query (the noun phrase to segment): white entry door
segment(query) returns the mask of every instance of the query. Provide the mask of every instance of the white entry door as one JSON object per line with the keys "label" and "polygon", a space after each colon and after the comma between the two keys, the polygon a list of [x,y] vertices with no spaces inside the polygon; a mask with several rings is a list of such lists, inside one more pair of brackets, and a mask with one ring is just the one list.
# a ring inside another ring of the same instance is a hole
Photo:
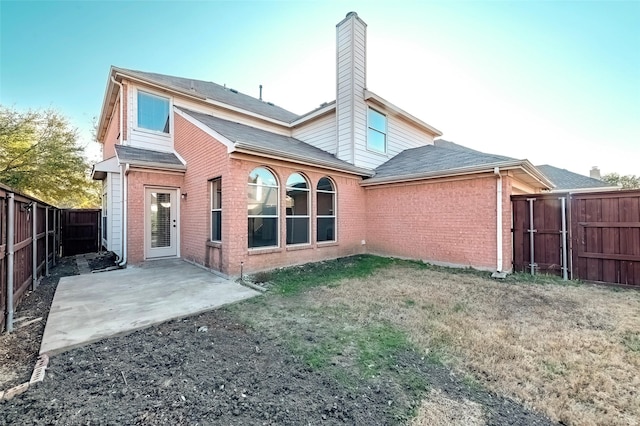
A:
{"label": "white entry door", "polygon": [[145,239],[146,257],[151,258],[177,256],[178,252],[177,250],[178,244],[177,242],[179,221],[177,213],[178,193],[176,189],[145,188]]}

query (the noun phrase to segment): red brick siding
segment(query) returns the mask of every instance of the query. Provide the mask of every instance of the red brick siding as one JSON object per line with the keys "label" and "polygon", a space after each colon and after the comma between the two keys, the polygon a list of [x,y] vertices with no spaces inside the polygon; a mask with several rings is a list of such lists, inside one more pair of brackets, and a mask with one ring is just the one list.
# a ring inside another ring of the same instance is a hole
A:
{"label": "red brick siding", "polygon": [[[475,176],[468,179],[447,181],[434,181],[415,184],[390,185],[367,188],[367,248],[370,253],[405,257],[446,264],[496,270],[496,177],[488,174]],[[510,178],[503,178],[503,185],[503,248],[504,265],[511,267],[510,228]]]}
{"label": "red brick siding", "polygon": [[119,109],[120,101],[117,101],[114,108],[113,113],[112,111],[113,116],[111,121],[107,129],[103,143],[103,160],[110,158],[115,156],[115,146],[118,142],[119,128],[119,116],[120,118]]}
{"label": "red brick siding", "polygon": [[[183,175],[138,171],[131,171],[127,177],[128,194],[127,211],[128,218],[127,225],[127,252],[128,263],[135,264],[142,262],[144,258],[145,205],[144,204],[145,199],[144,194],[146,186],[152,186],[168,188],[177,188],[179,195],[182,191],[183,183]],[[182,212],[182,203],[181,204],[181,214]]]}

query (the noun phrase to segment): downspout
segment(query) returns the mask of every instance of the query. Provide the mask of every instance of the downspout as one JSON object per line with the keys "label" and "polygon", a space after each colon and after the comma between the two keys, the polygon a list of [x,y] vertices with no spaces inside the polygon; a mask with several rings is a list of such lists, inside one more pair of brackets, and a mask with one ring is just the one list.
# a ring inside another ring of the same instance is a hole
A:
{"label": "downspout", "polygon": [[123,101],[122,99],[123,87],[122,83],[118,82],[112,75],[111,77],[111,81],[119,87],[118,99],[119,101],[119,144],[123,145]]}
{"label": "downspout", "polygon": [[121,238],[122,250],[122,260],[118,264],[119,267],[125,267],[127,263],[127,234],[128,216],[127,211],[128,197],[128,193],[127,176],[129,173],[130,166],[128,163],[125,165],[121,165],[121,184],[122,204],[121,208],[122,218],[122,234]]}
{"label": "downspout", "polygon": [[497,228],[496,232],[497,250],[497,265],[496,272],[502,272],[503,256],[502,227],[503,229],[502,206],[502,178],[499,167],[494,167],[494,173],[497,177],[496,200],[496,207],[497,211],[496,218],[496,224]]}
{"label": "downspout", "polygon": [[15,219],[15,199],[13,193],[8,193],[8,208],[7,221],[8,225],[7,230],[7,279],[6,298],[7,302],[6,325],[6,329],[7,333],[11,333],[13,330],[14,304],[14,267]]}

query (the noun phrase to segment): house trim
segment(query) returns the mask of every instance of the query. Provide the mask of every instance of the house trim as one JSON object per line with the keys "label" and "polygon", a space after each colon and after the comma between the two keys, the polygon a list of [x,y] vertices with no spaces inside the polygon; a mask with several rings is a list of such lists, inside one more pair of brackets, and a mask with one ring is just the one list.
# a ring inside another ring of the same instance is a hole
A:
{"label": "house trim", "polygon": [[183,118],[196,127],[215,139],[227,147],[227,153],[232,153],[235,149],[235,144],[230,140],[224,136],[217,132],[212,129],[208,126],[178,108],[174,108],[174,112]]}
{"label": "house trim", "polygon": [[379,105],[396,114],[403,117],[424,130],[435,136],[442,136],[442,132],[433,127],[381,97],[365,88],[364,95],[365,101]]}

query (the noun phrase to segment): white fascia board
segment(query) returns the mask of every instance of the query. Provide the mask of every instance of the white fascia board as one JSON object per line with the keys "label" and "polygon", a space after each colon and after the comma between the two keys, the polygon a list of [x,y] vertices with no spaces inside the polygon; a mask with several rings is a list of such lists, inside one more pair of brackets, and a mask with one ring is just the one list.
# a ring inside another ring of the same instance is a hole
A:
{"label": "white fascia board", "polygon": [[325,106],[317,109],[305,115],[290,123],[290,127],[295,127],[300,125],[308,121],[312,120],[316,118],[324,115],[336,109],[336,102],[334,101]]}
{"label": "white fascia board", "polygon": [[115,96],[114,92],[114,88],[115,84],[110,80],[113,75],[115,78],[115,73],[116,67],[111,66],[109,73],[104,95],[100,117],[98,124],[97,140],[100,142],[104,136],[107,130],[108,122],[105,122],[106,118],[105,116],[108,112],[109,106],[111,104],[110,99]]}
{"label": "white fascia board", "polygon": [[364,95],[364,100],[370,100],[383,106],[387,109],[405,118],[411,122],[426,130],[435,136],[441,136],[444,134],[442,132],[407,112],[381,97],[370,91],[365,88]]}
{"label": "white fascia board", "polygon": [[587,193],[598,192],[619,191],[623,188],[616,186],[608,186],[606,187],[597,187],[585,188],[563,189],[552,189],[549,193]]}
{"label": "white fascia board", "polygon": [[217,132],[198,120],[186,113],[177,108],[174,107],[174,112],[192,124],[196,127],[220,142],[225,145],[227,149],[227,153],[234,151],[236,145],[232,141]]}
{"label": "white fascia board", "polygon": [[510,170],[519,169],[531,176],[545,188],[551,188],[555,186],[545,178],[539,178],[531,173],[526,166],[527,160],[516,160],[518,161],[497,162],[483,165],[438,171],[410,174],[399,176],[394,176],[383,178],[371,178],[360,183],[361,186],[370,186],[394,183],[398,183],[449,177],[463,176],[467,175],[483,173],[489,173],[494,174],[496,166],[501,170]]}
{"label": "white fascia board", "polygon": [[260,156],[288,162],[294,161],[299,164],[320,168],[337,171],[345,173],[354,174],[361,176],[373,176],[373,171],[366,169],[353,166],[351,167],[341,167],[332,163],[320,160],[309,160],[309,158],[262,147],[257,147],[253,145],[240,142],[237,142],[234,152]]}

